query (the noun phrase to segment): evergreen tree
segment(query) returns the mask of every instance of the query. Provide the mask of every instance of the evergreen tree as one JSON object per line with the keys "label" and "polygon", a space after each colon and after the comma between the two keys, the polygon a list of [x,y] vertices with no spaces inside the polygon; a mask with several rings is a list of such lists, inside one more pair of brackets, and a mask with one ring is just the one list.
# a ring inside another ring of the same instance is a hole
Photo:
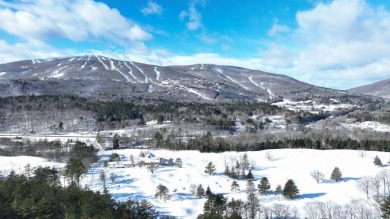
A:
{"label": "evergreen tree", "polygon": [[382,166],[382,163],[379,157],[377,155],[374,159],[374,162],[373,163],[377,166]]}
{"label": "evergreen tree", "polygon": [[264,177],[263,176],[259,184],[258,185],[259,193],[262,195],[267,195],[269,191],[270,187],[271,188],[268,178]]}
{"label": "evergreen tree", "polygon": [[116,133],[113,138],[113,149],[118,149],[120,145],[119,144],[119,135]]}
{"label": "evergreen tree", "polygon": [[154,138],[156,142],[156,146],[159,148],[161,145],[162,147],[163,139],[164,141],[163,137],[160,132],[156,132],[154,136]]}
{"label": "evergreen tree", "polygon": [[200,183],[199,186],[197,188],[196,193],[196,197],[201,198],[205,195],[205,192],[203,187]]}
{"label": "evergreen tree", "polygon": [[225,218],[232,219],[242,219],[241,213],[242,213],[244,206],[244,205],[243,201],[239,199],[237,200],[233,199],[227,204],[227,217]]}
{"label": "evergreen tree", "polygon": [[168,201],[170,197],[169,193],[169,189],[164,185],[160,184],[157,187],[157,188],[156,192],[155,197],[159,197],[160,200],[163,199],[165,203],[167,199]]}
{"label": "evergreen tree", "polygon": [[242,158],[242,168],[246,169],[250,169],[250,164],[249,159],[247,153],[244,153],[243,157]]}
{"label": "evergreen tree", "polygon": [[283,189],[283,196],[287,198],[288,199],[296,199],[298,197],[299,193],[299,191],[293,180],[289,179],[286,183]]}
{"label": "evergreen tree", "polygon": [[207,186],[205,194],[207,198],[208,197],[212,194],[213,194],[211,191],[210,187],[208,186]]}
{"label": "evergreen tree", "polygon": [[240,187],[236,180],[234,180],[231,185],[231,191],[237,192],[238,189],[239,191],[239,187]]}
{"label": "evergreen tree", "polygon": [[339,168],[337,167],[335,167],[332,172],[331,175],[331,180],[335,180],[333,181],[337,182],[341,181],[342,178],[342,174]]}
{"label": "evergreen tree", "polygon": [[211,194],[208,198],[204,205],[203,212],[204,213],[200,215],[199,214],[198,219],[223,219],[226,214],[227,202],[227,198],[226,198],[221,194]]}
{"label": "evergreen tree", "polygon": [[381,214],[382,218],[386,219],[390,219],[390,196],[386,198],[380,205]]}
{"label": "evergreen tree", "polygon": [[246,179],[249,180],[253,180],[254,178],[254,177],[252,173],[250,169],[247,175],[246,174]]}
{"label": "evergreen tree", "polygon": [[238,179],[236,178],[238,177],[236,171],[234,170],[236,169],[232,167],[230,172],[230,176],[229,174],[230,178],[234,179]]}
{"label": "evergreen tree", "polygon": [[229,176],[230,178],[230,170],[228,165],[226,165],[225,168],[224,174],[225,176]]}
{"label": "evergreen tree", "polygon": [[86,170],[84,166],[80,160],[73,156],[68,160],[68,161],[65,167],[65,174],[73,185],[74,182],[78,187],[79,185],[80,179],[83,174],[84,174]]}
{"label": "evergreen tree", "polygon": [[214,164],[211,162],[209,162],[205,168],[205,173],[209,174],[210,176],[215,174],[216,169]]}
{"label": "evergreen tree", "polygon": [[278,195],[282,194],[282,189],[281,185],[277,185],[276,189],[275,190],[275,196]]}

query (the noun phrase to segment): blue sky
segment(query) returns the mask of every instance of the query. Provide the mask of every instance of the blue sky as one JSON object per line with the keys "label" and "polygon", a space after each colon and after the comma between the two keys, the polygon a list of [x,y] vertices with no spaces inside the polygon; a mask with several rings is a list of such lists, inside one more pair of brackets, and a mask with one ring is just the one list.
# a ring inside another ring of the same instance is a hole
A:
{"label": "blue sky", "polygon": [[375,0],[184,0],[5,0],[0,0],[0,63],[26,59],[60,57],[87,54],[100,54],[119,59],[136,61],[159,65],[183,65],[199,63],[207,63],[238,66],[287,75],[312,84],[334,88],[344,89],[370,83],[390,77],[390,1]]}

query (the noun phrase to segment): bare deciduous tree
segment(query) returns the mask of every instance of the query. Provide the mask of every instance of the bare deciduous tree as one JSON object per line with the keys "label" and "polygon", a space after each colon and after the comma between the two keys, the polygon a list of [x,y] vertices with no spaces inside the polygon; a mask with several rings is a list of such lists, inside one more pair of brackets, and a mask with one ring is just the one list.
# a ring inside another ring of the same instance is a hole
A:
{"label": "bare deciduous tree", "polygon": [[376,176],[371,178],[371,182],[370,186],[371,188],[375,193],[375,199],[378,203],[379,202],[380,194],[380,190],[382,182],[381,178],[380,178],[379,174],[377,175]]}
{"label": "bare deciduous tree", "polygon": [[272,154],[268,151],[267,151],[265,156],[268,161],[272,161],[273,159],[273,158]]}
{"label": "bare deciduous tree", "polygon": [[189,188],[191,195],[195,197],[196,196],[197,188],[198,186],[194,184],[191,184]]}
{"label": "bare deciduous tree", "polygon": [[323,173],[318,170],[315,170],[311,171],[311,173],[312,178],[314,178],[315,179],[317,183],[321,183],[323,180],[325,176],[324,173]]}
{"label": "bare deciduous tree", "polygon": [[366,194],[367,199],[369,199],[369,193],[371,185],[371,177],[365,176],[363,178],[358,181],[357,181],[356,185],[358,189]]}

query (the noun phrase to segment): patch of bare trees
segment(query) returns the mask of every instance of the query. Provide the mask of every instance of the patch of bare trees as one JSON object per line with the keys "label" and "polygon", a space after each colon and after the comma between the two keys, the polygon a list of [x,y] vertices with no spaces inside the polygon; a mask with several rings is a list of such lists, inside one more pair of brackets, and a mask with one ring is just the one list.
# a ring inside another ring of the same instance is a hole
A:
{"label": "patch of bare trees", "polygon": [[327,202],[313,202],[307,203],[304,207],[305,215],[307,219],[321,219],[325,218],[340,219],[352,219],[359,218],[370,219],[374,219],[381,218],[380,211],[376,202],[370,202],[366,200],[352,200],[349,204],[343,205],[339,205],[329,201]]}

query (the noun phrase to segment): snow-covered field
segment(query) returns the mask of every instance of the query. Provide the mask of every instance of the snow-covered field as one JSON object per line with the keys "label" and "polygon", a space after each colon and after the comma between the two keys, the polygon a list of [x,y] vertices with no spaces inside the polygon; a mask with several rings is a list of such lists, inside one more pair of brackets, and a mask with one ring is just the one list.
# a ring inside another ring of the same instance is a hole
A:
{"label": "snow-covered field", "polygon": [[368,129],[379,132],[390,132],[390,126],[386,124],[378,123],[380,122],[370,121],[366,121],[364,122],[347,123],[343,123],[341,124],[343,127],[350,128]]}
{"label": "snow-covered field", "polygon": [[335,100],[332,100],[332,102],[328,104],[319,104],[312,100],[302,101],[296,101],[298,102],[287,100],[284,100],[284,101],[271,104],[274,105],[285,108],[289,110],[296,111],[302,111],[309,112],[315,114],[321,112],[330,112],[340,110],[350,109],[358,107],[356,105],[346,104],[342,104]]}
{"label": "snow-covered field", "polygon": [[[172,215],[187,218],[195,218],[198,214],[202,213],[203,205],[206,199],[198,199],[191,196],[189,188],[191,184],[209,186],[214,193],[221,193],[230,199],[235,197],[246,201],[246,180],[239,180],[240,191],[236,193],[231,192],[231,184],[233,180],[223,175],[225,168],[225,163],[230,166],[245,153],[244,152],[206,153],[201,153],[197,151],[181,151],[155,150],[152,153],[158,158],[181,158],[183,162],[183,168],[175,166],[171,167],[163,166],[159,167],[153,174],[145,167],[116,168],[112,166],[119,166],[120,162],[109,163],[111,167],[104,168],[103,163],[111,155],[112,151],[107,151],[100,154],[101,160],[90,168],[82,182],[94,190],[103,190],[99,175],[103,170],[107,177],[107,187],[115,199],[124,201],[129,198],[138,199],[149,199],[161,214]],[[256,187],[262,177],[268,177],[273,191],[279,183],[283,187],[287,179],[293,179],[300,191],[299,199],[290,201],[280,196],[259,196],[261,206],[269,206],[278,203],[297,207],[303,219],[304,213],[303,207],[306,203],[317,201],[330,201],[340,204],[346,204],[355,199],[365,199],[365,194],[357,189],[356,182],[364,176],[374,176],[382,170],[390,170],[390,166],[378,167],[372,163],[377,154],[384,164],[389,160],[389,153],[383,152],[364,152],[364,158],[360,151],[340,150],[330,150],[326,151],[303,149],[282,149],[251,152],[247,152],[250,161],[257,164],[253,171]],[[17,171],[28,163],[34,166],[40,165],[61,167],[64,165],[44,161],[40,158],[28,157],[0,157],[0,170],[4,171],[12,168]],[[168,187],[173,198],[165,203],[155,197],[156,187],[160,183]],[[115,150],[121,157],[122,161],[129,163],[132,154],[136,163],[139,158],[140,149]],[[332,169],[337,166],[343,174],[343,181],[336,183],[329,180]],[[314,170],[319,170],[325,174],[325,182],[318,184],[309,174]],[[216,165],[217,175],[210,176],[204,173],[205,167],[211,161]],[[111,174],[117,175],[114,182],[109,179]]]}

